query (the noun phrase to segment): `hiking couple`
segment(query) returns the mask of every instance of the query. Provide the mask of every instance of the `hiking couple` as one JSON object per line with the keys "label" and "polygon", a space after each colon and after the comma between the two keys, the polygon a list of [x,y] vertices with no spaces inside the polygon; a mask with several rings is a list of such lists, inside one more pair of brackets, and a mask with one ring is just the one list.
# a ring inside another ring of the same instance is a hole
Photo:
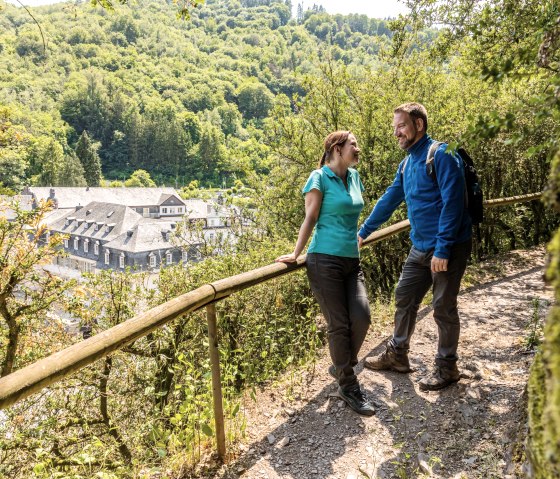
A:
{"label": "hiking couple", "polygon": [[307,273],[312,290],[327,321],[329,347],[332,363],[329,372],[337,379],[339,396],[357,413],[370,416],[376,411],[360,387],[354,368],[358,363],[358,354],[370,324],[370,312],[358,250],[366,238],[389,218],[402,201],[406,202],[411,228],[412,247],[405,263],[396,288],[396,308],[393,335],[381,355],[364,359],[364,367],[374,370],[390,370],[406,373],[411,371],[408,356],[410,340],[415,328],[418,309],[425,294],[432,286],[434,318],[437,324],[439,336],[434,368],[429,375],[420,380],[419,387],[425,391],[441,389],[459,380],[457,351],[460,327],[457,306],[457,295],[471,249],[471,221],[465,205],[465,186],[462,160],[455,155],[446,153],[447,144],[435,144],[434,161],[435,179],[426,172],[426,161],[430,147],[434,142],[427,133],[428,119],[425,107],[418,103],[406,103],[394,109],[393,128],[400,147],[409,154],[399,165],[393,182],[378,201],[356,236],[358,218],[364,206],[362,195],[364,189],[357,171],[353,167],[358,163],[360,150],[355,137],[350,131],[336,131],[325,137],[323,154],[317,169],[311,173],[302,191],[305,198],[305,215],[293,253],[278,257],[275,261],[290,263],[296,261],[313,233],[306,260]]}

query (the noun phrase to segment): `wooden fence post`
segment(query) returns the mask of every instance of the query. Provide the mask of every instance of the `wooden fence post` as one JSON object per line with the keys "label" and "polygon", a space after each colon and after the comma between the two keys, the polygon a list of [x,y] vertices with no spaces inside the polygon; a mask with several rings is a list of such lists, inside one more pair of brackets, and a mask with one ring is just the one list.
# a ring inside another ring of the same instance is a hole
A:
{"label": "wooden fence post", "polygon": [[223,461],[226,455],[225,434],[223,407],[223,400],[221,384],[221,380],[219,356],[217,333],[217,320],[215,302],[206,306],[208,327],[209,353],[212,375],[213,404],[214,408],[216,439],[219,458]]}

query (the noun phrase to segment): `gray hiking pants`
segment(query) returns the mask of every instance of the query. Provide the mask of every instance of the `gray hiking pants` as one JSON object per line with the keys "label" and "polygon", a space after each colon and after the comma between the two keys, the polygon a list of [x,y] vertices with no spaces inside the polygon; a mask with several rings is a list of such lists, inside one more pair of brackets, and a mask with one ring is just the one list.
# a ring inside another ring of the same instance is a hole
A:
{"label": "gray hiking pants", "polygon": [[453,366],[458,359],[457,352],[460,329],[460,324],[457,306],[457,297],[460,285],[472,247],[471,240],[452,246],[447,271],[436,273],[431,273],[431,261],[434,251],[426,252],[420,251],[413,246],[405,263],[395,293],[396,306],[394,330],[393,336],[389,343],[397,353],[408,353],[410,340],[415,328],[418,310],[423,298],[431,286],[433,286],[433,315],[438,328],[439,337],[436,358],[436,364],[443,366]]}
{"label": "gray hiking pants", "polygon": [[353,368],[358,362],[358,354],[366,335],[370,322],[370,310],[364,280],[364,276],[358,258],[349,258],[318,253],[308,253],[306,261],[307,275],[313,292],[327,321],[329,349],[332,361],[335,367],[339,385],[344,388],[357,383],[357,378]]}

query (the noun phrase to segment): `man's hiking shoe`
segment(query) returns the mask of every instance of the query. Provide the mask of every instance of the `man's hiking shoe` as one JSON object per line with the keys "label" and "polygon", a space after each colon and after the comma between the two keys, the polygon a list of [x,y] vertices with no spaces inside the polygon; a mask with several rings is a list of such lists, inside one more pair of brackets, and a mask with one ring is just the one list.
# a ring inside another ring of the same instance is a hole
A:
{"label": "man's hiking shoe", "polygon": [[338,375],[337,377],[336,369],[334,365],[330,365],[328,369],[329,374],[336,380],[338,380]]}
{"label": "man's hiking shoe", "polygon": [[364,367],[373,370],[390,370],[402,373],[407,373],[411,371],[408,355],[404,353],[398,354],[391,346],[387,346],[384,352],[377,356],[364,358]]}
{"label": "man's hiking shoe", "polygon": [[338,395],[347,403],[350,408],[359,414],[366,416],[371,416],[375,414],[375,410],[372,404],[368,401],[358,383],[347,388],[338,387]]}
{"label": "man's hiking shoe", "polygon": [[454,367],[444,367],[436,365],[430,375],[423,378],[419,383],[420,390],[425,391],[434,391],[442,389],[460,380],[460,374],[455,364]]}

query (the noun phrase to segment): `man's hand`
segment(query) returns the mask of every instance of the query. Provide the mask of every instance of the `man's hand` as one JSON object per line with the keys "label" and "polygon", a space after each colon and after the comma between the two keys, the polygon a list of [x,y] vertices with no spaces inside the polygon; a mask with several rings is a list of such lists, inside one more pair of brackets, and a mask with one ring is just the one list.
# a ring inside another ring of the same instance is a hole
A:
{"label": "man's hand", "polygon": [[435,256],[433,256],[431,262],[431,269],[432,273],[436,273],[440,272],[447,271],[448,261],[448,259],[439,258]]}

